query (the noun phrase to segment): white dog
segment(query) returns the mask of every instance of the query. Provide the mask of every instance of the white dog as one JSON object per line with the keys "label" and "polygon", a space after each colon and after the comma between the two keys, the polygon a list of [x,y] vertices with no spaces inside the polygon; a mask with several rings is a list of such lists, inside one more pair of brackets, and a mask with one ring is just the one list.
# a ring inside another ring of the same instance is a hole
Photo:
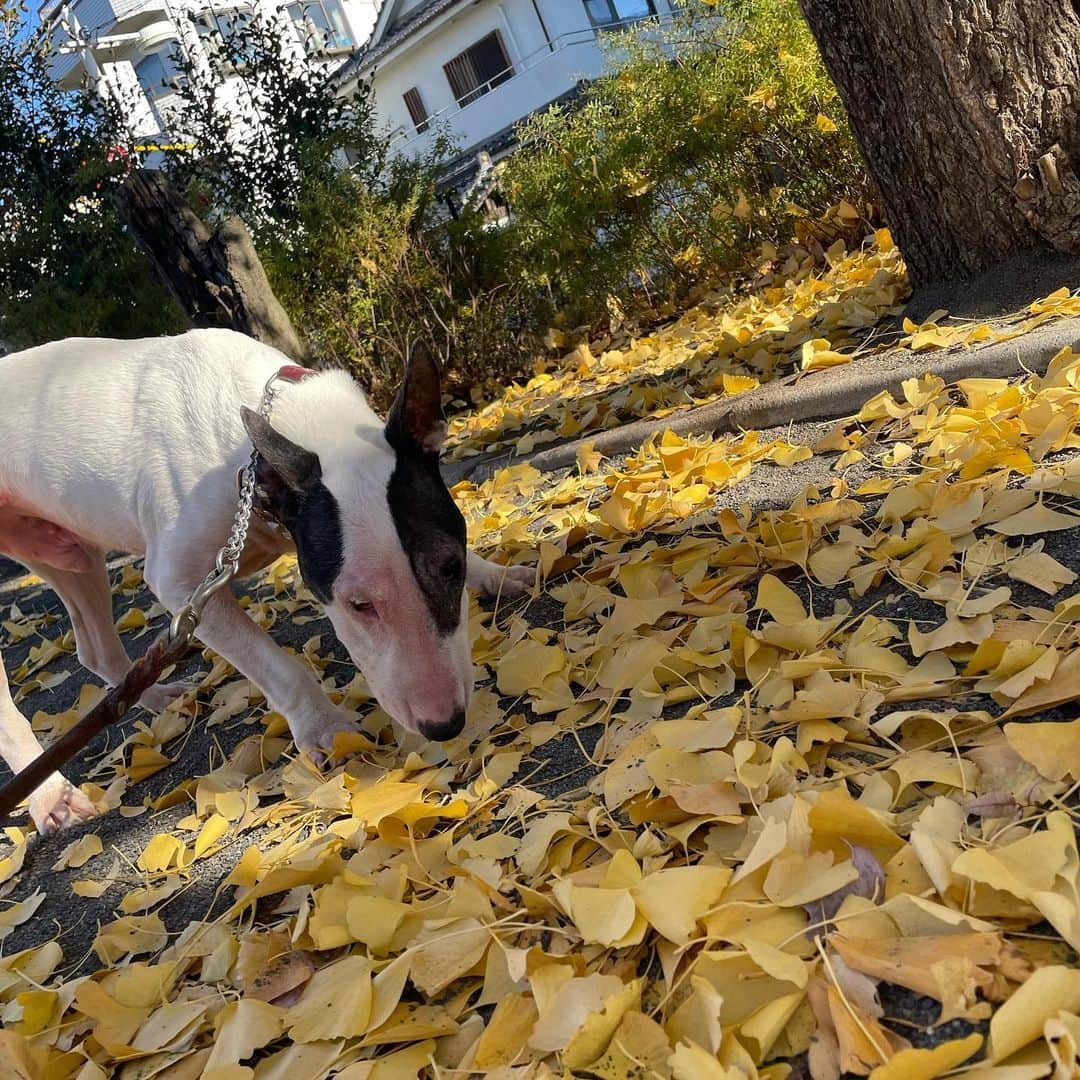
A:
{"label": "white dog", "polygon": [[[71,616],[80,662],[112,686],[123,678],[131,663],[114,628],[104,553],[115,550],[145,555],[145,580],[167,610],[177,612],[209,571],[236,512],[238,472],[257,450],[256,510],[240,567],[241,577],[254,573],[287,551],[296,550],[301,574],[384,709],[406,729],[441,742],[461,732],[473,684],[465,590],[520,592],[533,580],[531,570],[489,563],[465,549],[465,524],[440,476],[437,457],[445,432],[437,366],[424,349],[416,349],[387,423],[380,422],[351,378],[343,372],[305,373],[269,347],[229,330],[197,330],[172,338],[129,341],[70,339],[0,358],[0,552],[16,558],[53,587]],[[336,732],[355,728],[355,718],[330,702],[305,664],[283,652],[224,589],[209,600],[197,636],[257,685],[272,708],[285,715],[298,748],[328,750]],[[87,798],[56,773],[30,799],[30,813],[40,831],[52,830],[94,813]],[[0,754],[15,772],[42,752],[28,722],[14,706],[0,662]],[[148,710],[162,709],[185,685],[155,685],[140,701]],[[258,414],[265,385],[279,372],[269,418]]]}

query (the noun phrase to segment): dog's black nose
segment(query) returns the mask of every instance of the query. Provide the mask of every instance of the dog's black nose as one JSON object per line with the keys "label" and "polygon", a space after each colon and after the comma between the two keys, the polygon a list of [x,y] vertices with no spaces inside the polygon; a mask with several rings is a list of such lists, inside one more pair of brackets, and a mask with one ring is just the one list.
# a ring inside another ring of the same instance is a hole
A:
{"label": "dog's black nose", "polygon": [[435,742],[442,742],[450,740],[458,736],[465,726],[466,716],[464,708],[459,708],[443,723],[420,724],[420,735]]}

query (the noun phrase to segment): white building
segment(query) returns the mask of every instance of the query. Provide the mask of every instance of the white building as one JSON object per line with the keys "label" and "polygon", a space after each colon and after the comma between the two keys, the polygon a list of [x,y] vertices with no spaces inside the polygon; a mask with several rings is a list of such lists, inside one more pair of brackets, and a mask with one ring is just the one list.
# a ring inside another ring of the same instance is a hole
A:
{"label": "white building", "polygon": [[462,153],[448,170],[447,187],[463,187],[475,174],[480,150],[497,160],[515,146],[513,127],[530,114],[570,94],[603,70],[604,56],[600,46],[602,35],[636,25],[644,29],[673,13],[676,0],[44,0],[40,18],[66,30],[53,61],[54,78],[65,88],[90,84],[116,96],[128,111],[131,131],[148,141],[168,132],[168,106],[178,72],[172,57],[179,48],[198,69],[223,64],[216,41],[232,27],[241,26],[256,12],[281,19],[283,33],[318,62],[336,66],[342,92],[349,92],[360,78],[371,78],[378,119],[398,155],[419,156],[439,134],[446,134]]}
{"label": "white building", "polygon": [[[215,65],[228,76],[219,47],[221,36],[249,21],[254,13],[280,20],[283,33],[298,50],[304,49],[315,62],[339,65],[369,38],[377,17],[380,0],[45,0],[40,10],[41,22],[55,26],[57,49],[52,59],[52,75],[65,89],[89,85],[118,99],[128,113],[130,129],[139,138],[153,139],[168,131],[168,108],[179,72],[173,56],[179,51],[200,71]],[[233,77],[226,83],[240,89],[240,79]]]}
{"label": "white building", "polygon": [[384,0],[367,46],[341,68],[338,75],[345,90],[360,77],[372,78],[378,117],[391,136],[394,152],[418,157],[442,131],[461,149],[461,178],[474,171],[477,153],[483,149],[496,160],[514,146],[513,126],[528,115],[573,92],[583,82],[600,74],[605,60],[599,44],[602,34],[672,14],[675,0]]}

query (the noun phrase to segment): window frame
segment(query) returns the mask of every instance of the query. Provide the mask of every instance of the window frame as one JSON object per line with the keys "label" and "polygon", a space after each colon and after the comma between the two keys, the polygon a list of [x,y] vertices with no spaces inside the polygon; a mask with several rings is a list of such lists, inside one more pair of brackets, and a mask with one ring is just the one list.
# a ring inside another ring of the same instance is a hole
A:
{"label": "window frame", "polygon": [[[459,107],[463,108],[484,96],[516,75],[514,64],[499,28],[494,28],[442,65],[452,93]],[[497,44],[505,64],[504,68],[487,79],[468,89],[459,95],[455,80],[457,76],[467,70],[466,65],[473,66],[474,62],[469,54],[490,40]]]}
{"label": "window frame", "polygon": [[236,24],[239,18],[243,17],[243,23],[239,28],[241,32],[255,19],[255,13],[253,7],[245,3],[238,3],[224,9],[205,8],[191,12],[188,17],[211,64],[223,72],[240,71],[246,66],[243,60],[235,61],[224,55],[225,39],[226,35],[223,29],[223,24],[227,25],[229,34],[236,32]]}
{"label": "window frame", "polygon": [[416,133],[421,134],[429,130],[431,123],[430,114],[428,110],[418,87],[414,86],[405,92],[402,97]]}
{"label": "window frame", "polygon": [[[305,50],[312,55],[329,55],[354,49],[356,45],[354,36],[341,0],[291,0],[284,7],[292,24],[302,36]],[[327,41],[327,31],[307,15],[310,8],[318,8],[326,24],[336,36],[333,42]],[[335,30],[335,21],[331,16],[330,8],[336,9],[342,31]],[[293,12],[297,10],[302,14],[299,20]]]}
{"label": "window frame", "polygon": [[[167,119],[161,108],[161,102],[178,92],[181,80],[185,77],[185,72],[175,58],[180,52],[179,42],[174,41],[144,54],[140,59],[132,64],[136,80],[160,131],[165,131],[168,126]],[[144,81],[141,70],[151,60],[156,60],[162,77],[149,80],[149,85]],[[169,75],[170,70],[174,73]]]}
{"label": "window frame", "polygon": [[[183,72],[173,59],[173,55],[179,50],[176,42],[168,46],[163,46],[146,53],[132,65],[141,90],[153,105],[161,99],[176,93],[179,88],[179,80],[183,77]],[[150,80],[150,86],[144,81],[141,70],[151,60],[157,61],[162,78]],[[171,68],[175,73],[169,74]]]}
{"label": "window frame", "polygon": [[649,10],[646,14],[624,17],[619,14],[616,7],[618,0],[591,0],[592,3],[605,3],[611,18],[606,21],[601,22],[594,16],[589,3],[583,0],[583,5],[586,14],[593,28],[598,31],[623,29],[646,19],[655,18],[658,14],[655,0],[645,0]]}

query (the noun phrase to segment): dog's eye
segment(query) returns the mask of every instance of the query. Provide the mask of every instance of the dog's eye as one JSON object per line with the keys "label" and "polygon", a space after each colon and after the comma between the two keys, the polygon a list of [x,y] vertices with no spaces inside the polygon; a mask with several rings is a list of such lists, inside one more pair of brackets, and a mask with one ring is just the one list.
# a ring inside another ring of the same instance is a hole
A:
{"label": "dog's eye", "polygon": [[450,557],[442,565],[440,569],[441,574],[444,580],[448,582],[452,582],[461,576],[461,560],[455,557]]}
{"label": "dog's eye", "polygon": [[359,598],[354,598],[349,600],[349,604],[355,612],[366,615],[370,615],[375,613],[374,605],[370,602]]}

